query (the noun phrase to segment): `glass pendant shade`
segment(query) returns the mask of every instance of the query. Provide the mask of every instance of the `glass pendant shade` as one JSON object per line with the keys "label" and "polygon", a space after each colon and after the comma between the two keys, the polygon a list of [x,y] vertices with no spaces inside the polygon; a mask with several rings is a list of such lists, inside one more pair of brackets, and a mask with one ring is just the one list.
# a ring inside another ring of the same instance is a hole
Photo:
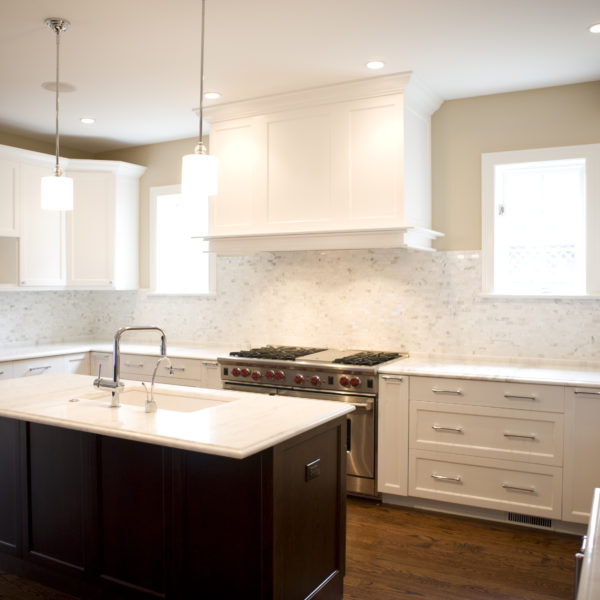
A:
{"label": "glass pendant shade", "polygon": [[182,185],[181,190],[183,195],[188,197],[198,198],[216,195],[218,190],[218,160],[215,156],[211,156],[207,154],[196,153],[185,155],[182,160]]}
{"label": "glass pendant shade", "polygon": [[73,210],[73,179],[65,176],[50,175],[41,178],[41,208],[45,210],[68,211]]}

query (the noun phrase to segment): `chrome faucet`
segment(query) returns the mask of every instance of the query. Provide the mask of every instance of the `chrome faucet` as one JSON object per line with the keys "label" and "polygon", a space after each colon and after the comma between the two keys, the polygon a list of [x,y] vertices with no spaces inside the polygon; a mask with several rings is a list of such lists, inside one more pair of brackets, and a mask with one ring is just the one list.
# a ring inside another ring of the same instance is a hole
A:
{"label": "chrome faucet", "polygon": [[169,368],[172,375],[173,369],[171,361],[168,356],[164,355],[157,360],[152,376],[150,389],[149,391],[144,381],[142,384],[146,391],[145,413],[157,412],[156,411],[158,407],[155,400],[153,395],[154,391],[155,380],[158,369],[161,364],[166,361],[168,363],[167,368]]}
{"label": "chrome faucet", "polygon": [[114,338],[113,361],[113,380],[105,379],[100,377],[101,372],[99,368],[98,378],[93,382],[96,387],[101,387],[111,389],[112,394],[111,403],[111,407],[119,407],[119,394],[124,384],[120,380],[120,340],[122,335],[128,331],[158,331],[161,335],[161,341],[160,348],[161,358],[166,356],[167,348],[166,335],[161,328],[154,326],[130,326],[120,328],[115,334]]}

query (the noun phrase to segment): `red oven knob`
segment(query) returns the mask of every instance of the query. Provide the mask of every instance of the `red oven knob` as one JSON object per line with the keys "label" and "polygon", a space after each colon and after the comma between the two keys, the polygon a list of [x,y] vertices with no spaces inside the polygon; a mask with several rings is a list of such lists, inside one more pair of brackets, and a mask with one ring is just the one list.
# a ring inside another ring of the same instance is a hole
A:
{"label": "red oven knob", "polygon": [[241,372],[239,368],[238,367],[234,367],[231,372],[233,376],[239,376]]}
{"label": "red oven knob", "polygon": [[276,370],[274,375],[275,377],[275,379],[280,380],[284,379],[285,375],[284,371],[280,370]]}
{"label": "red oven knob", "polygon": [[246,368],[242,368],[240,372],[241,376],[244,377],[248,377],[248,376],[250,373],[250,371]]}
{"label": "red oven knob", "polygon": [[314,386],[318,386],[320,383],[321,382],[320,377],[316,376],[312,376],[310,380],[311,384]]}
{"label": "red oven knob", "polygon": [[275,377],[275,372],[272,370],[270,369],[265,372],[265,377],[269,379],[271,379]]}
{"label": "red oven knob", "polygon": [[299,374],[298,374],[294,377],[294,381],[296,384],[300,384],[303,383],[304,379],[304,376]]}
{"label": "red oven knob", "polygon": [[256,381],[257,380],[261,379],[262,375],[260,371],[253,371],[251,375],[252,379]]}
{"label": "red oven knob", "polygon": [[360,386],[361,382],[360,378],[358,377],[352,377],[350,380],[350,384],[352,387],[356,387]]}
{"label": "red oven knob", "polygon": [[349,378],[346,376],[341,376],[339,380],[339,383],[343,386],[348,386],[350,382]]}

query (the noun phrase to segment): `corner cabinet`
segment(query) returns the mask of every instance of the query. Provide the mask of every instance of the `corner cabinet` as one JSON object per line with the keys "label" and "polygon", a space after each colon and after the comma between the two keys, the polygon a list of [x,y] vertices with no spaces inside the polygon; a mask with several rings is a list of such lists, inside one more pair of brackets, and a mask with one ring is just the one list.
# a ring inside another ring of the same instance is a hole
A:
{"label": "corner cabinet", "polygon": [[416,82],[409,72],[208,108],[206,114],[210,124],[210,151],[219,158],[219,192],[211,201],[209,240],[211,249],[220,254],[298,249],[336,249],[366,247],[429,247],[432,239],[441,234],[431,231],[430,116],[441,102]]}
{"label": "corner cabinet", "polygon": [[51,156],[0,145],[0,191],[4,192],[0,199],[0,235],[18,238],[18,273],[13,273],[17,264],[4,264],[4,255],[0,267],[3,281],[18,282],[19,286],[31,288],[67,287],[118,289],[136,289],[138,285],[138,243],[139,179],[145,171],[145,167],[114,161],[64,159],[61,164],[67,175],[74,179],[74,210],[67,212],[43,211],[40,206],[41,178],[51,173],[54,161]]}

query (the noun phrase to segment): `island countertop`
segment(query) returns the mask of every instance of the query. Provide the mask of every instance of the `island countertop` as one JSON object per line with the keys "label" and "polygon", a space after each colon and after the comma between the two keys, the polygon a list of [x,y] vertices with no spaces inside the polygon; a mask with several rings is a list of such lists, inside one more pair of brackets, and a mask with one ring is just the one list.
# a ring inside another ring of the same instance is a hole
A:
{"label": "island countertop", "polygon": [[[354,407],[346,403],[221,390],[212,390],[160,384],[155,385],[155,394],[168,394],[174,398],[181,397],[189,405],[195,397],[202,408],[196,411],[167,410],[161,407],[161,399],[157,398],[158,412],[146,413],[143,406],[123,403],[117,409],[109,406],[110,390],[96,390],[92,384],[94,378],[86,375],[50,374],[43,376],[0,381],[0,417],[10,418],[216,455],[242,459],[284,441],[352,411]],[[125,390],[144,390],[137,382],[125,382]]]}

